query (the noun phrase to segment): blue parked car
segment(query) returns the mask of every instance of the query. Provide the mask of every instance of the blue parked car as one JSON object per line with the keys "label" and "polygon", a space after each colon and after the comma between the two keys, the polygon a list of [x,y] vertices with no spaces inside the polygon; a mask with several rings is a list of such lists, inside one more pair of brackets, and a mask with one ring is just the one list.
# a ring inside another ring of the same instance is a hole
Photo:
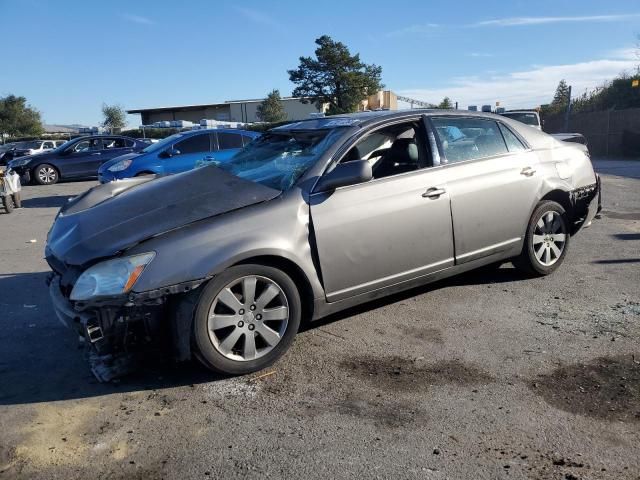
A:
{"label": "blue parked car", "polygon": [[156,174],[160,175],[180,173],[194,168],[201,163],[217,161],[223,162],[229,159],[248,143],[261,135],[257,132],[234,129],[206,129],[177,133],[145,148],[141,152],[123,155],[115,158],[103,164],[98,171],[98,178],[101,183],[143,175]]}

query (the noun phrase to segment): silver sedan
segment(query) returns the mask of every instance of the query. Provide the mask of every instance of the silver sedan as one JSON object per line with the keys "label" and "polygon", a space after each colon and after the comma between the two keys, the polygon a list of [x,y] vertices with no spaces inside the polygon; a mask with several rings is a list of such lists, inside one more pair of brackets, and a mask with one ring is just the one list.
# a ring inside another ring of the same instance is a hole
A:
{"label": "silver sedan", "polygon": [[144,350],[150,339],[169,334],[178,360],[195,356],[213,370],[238,375],[262,369],[275,361],[289,348],[302,321],[312,321],[357,304],[489,264],[511,261],[529,275],[549,275],[563,263],[572,235],[592,221],[599,207],[600,187],[585,147],[558,141],[540,131],[504,117],[471,112],[414,110],[402,112],[372,112],[306,120],[272,129],[226,162],[208,158],[209,165],[181,174],[159,178],[144,177],[97,186],[64,206],[50,231],[46,254],[53,271],[49,288],[59,318],[85,336],[95,359],[102,359],[96,374],[104,379],[119,373],[109,369],[121,354]]}

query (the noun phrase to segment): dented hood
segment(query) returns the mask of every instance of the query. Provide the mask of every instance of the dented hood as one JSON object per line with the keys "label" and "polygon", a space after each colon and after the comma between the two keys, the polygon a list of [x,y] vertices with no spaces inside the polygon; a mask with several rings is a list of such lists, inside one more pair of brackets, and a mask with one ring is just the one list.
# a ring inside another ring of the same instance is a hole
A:
{"label": "dented hood", "polygon": [[94,187],[62,207],[48,235],[46,253],[69,265],[83,265],[96,259],[112,256],[146,239],[200,220],[275,198],[280,195],[280,191],[240,178],[213,166],[208,166],[179,174],[160,178],[144,177],[112,182]]}

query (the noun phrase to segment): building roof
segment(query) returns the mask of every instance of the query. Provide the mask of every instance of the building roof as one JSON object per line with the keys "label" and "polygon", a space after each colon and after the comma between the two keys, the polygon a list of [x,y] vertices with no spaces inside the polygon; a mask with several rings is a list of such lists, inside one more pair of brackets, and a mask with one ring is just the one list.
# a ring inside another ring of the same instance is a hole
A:
{"label": "building roof", "polygon": [[[155,107],[127,110],[127,114],[133,114],[150,112],[169,111],[177,111],[200,110],[205,108],[226,106],[231,104],[246,103],[260,103],[264,101],[264,97],[259,99],[230,100],[220,103],[196,104],[189,105],[169,106]],[[301,100],[303,97],[281,97],[281,100]]]}

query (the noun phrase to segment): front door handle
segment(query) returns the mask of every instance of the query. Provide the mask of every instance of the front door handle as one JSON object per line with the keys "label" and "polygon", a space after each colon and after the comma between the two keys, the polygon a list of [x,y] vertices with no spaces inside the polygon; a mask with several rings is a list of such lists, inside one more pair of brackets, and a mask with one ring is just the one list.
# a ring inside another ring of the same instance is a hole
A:
{"label": "front door handle", "polygon": [[428,189],[422,194],[422,197],[427,198],[437,198],[446,193],[446,190],[442,188],[437,187],[433,187]]}
{"label": "front door handle", "polygon": [[527,166],[522,169],[520,173],[522,175],[529,177],[534,175],[536,171],[531,167]]}
{"label": "front door handle", "polygon": [[101,152],[97,152],[95,153],[91,153],[91,156],[97,156],[101,155]]}

